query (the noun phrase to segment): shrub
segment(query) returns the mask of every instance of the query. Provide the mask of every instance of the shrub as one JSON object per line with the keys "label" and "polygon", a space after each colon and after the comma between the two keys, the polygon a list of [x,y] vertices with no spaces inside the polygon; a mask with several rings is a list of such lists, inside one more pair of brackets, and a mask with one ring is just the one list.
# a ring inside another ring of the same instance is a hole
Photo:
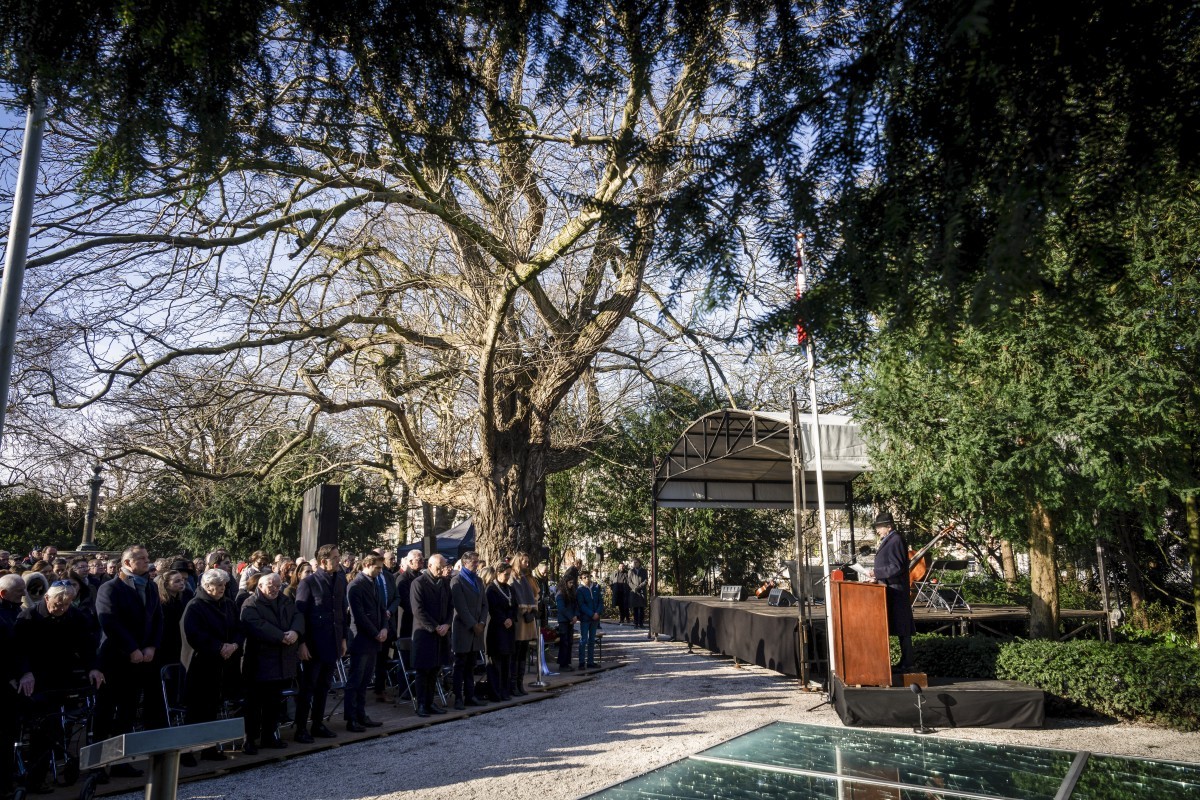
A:
{"label": "shrub", "polygon": [[996,677],[1017,680],[1043,689],[1052,698],[1051,707],[1067,710],[1082,709],[1119,718],[1152,722],[1181,730],[1200,730],[1200,651],[1152,645],[1090,641],[1049,642],[1045,641],[1015,641],[1001,645],[996,662]]}
{"label": "shrub", "polygon": [[[913,653],[917,670],[932,674],[977,680],[995,679],[995,664],[1001,644],[1000,640],[983,636],[951,637],[935,634],[918,634],[913,637]],[[891,644],[893,662],[900,660],[898,640],[893,636]]]}

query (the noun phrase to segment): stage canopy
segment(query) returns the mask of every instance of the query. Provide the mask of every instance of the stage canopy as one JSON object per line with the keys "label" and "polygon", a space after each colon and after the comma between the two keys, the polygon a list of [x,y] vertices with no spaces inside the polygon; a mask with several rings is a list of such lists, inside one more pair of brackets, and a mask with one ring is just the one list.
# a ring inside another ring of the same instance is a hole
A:
{"label": "stage canopy", "polygon": [[[729,409],[713,412],[693,422],[676,442],[655,475],[655,496],[659,507],[756,508],[791,509],[793,505],[788,413]],[[819,419],[826,501],[826,508],[846,508],[850,497],[850,482],[858,475],[869,470],[866,446],[858,425],[847,416],[821,415]],[[808,507],[817,508],[817,499],[811,415],[800,416]]]}

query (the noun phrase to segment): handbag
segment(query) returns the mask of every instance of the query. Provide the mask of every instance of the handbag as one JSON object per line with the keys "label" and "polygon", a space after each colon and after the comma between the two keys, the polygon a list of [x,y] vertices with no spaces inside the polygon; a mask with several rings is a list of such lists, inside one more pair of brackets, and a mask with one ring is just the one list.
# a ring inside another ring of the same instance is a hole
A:
{"label": "handbag", "polygon": [[535,621],[536,617],[536,613],[532,610],[528,610],[522,613],[522,618],[525,623],[531,623]]}

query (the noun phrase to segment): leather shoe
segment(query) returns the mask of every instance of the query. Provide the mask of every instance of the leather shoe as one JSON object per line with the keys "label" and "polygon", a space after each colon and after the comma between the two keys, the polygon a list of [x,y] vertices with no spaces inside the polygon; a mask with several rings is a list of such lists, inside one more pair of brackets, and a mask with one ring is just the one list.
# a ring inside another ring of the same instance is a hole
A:
{"label": "leather shoe", "polygon": [[313,736],[307,731],[303,729],[298,729],[293,737],[295,742],[305,744],[309,744],[314,742]]}
{"label": "leather shoe", "polygon": [[360,717],[358,721],[360,725],[369,728],[376,728],[384,726],[382,722],[373,720],[369,716]]}
{"label": "leather shoe", "polygon": [[418,706],[416,713],[418,717],[429,717],[431,714],[430,710],[424,706]]}
{"label": "leather shoe", "polygon": [[248,740],[244,744],[242,750],[244,755],[256,755],[259,753],[259,749],[252,741]]}
{"label": "leather shoe", "polygon": [[347,731],[353,733],[361,733],[366,731],[366,728],[356,721],[348,721],[345,726]]}
{"label": "leather shoe", "polygon": [[433,714],[437,715],[446,714],[447,710],[438,706],[434,705],[429,707],[429,711]]}
{"label": "leather shoe", "polygon": [[273,737],[267,737],[261,741],[261,747],[269,749],[286,749],[288,744],[277,735]]}
{"label": "leather shoe", "polygon": [[454,710],[465,710],[465,702],[459,698],[454,704]]}
{"label": "leather shoe", "polygon": [[564,665],[560,665],[559,672],[571,672],[575,671],[575,667],[569,664]]}
{"label": "leather shoe", "polygon": [[337,734],[332,730],[323,724],[321,724],[312,728],[312,736],[319,738],[336,738]]}
{"label": "leather shoe", "polygon": [[465,703],[467,706],[480,707],[484,707],[489,706],[487,702],[477,698],[471,697],[466,700]]}

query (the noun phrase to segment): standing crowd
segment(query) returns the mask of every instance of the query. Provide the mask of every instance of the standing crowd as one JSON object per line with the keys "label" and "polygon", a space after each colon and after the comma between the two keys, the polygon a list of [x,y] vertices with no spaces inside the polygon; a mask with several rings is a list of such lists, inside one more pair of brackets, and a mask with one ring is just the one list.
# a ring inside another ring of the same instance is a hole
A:
{"label": "standing crowd", "polygon": [[[32,792],[50,791],[46,781],[53,747],[63,730],[54,714],[66,692],[95,691],[94,740],[180,722],[199,723],[238,713],[245,717],[245,753],[288,746],[279,735],[286,693],[295,695],[294,740],[303,743],[338,735],[326,725],[326,702],[340,667],[345,667],[343,719],[349,732],[380,726],[366,711],[368,691],[388,702],[387,673],[397,663],[413,675],[418,716],[446,714],[438,677],[450,669],[456,710],[523,695],[530,653],[552,614],[557,621],[559,670],[572,671],[572,644],[577,624],[579,668],[595,667],[596,635],[605,606],[603,589],[577,561],[551,590],[544,564],[533,571],[528,553],[519,553],[498,565],[484,565],[475,552],[466,552],[453,567],[445,557],[412,550],[398,563],[394,552],[373,552],[356,559],[324,544],[310,561],[256,552],[235,572],[229,552],[218,549],[195,561],[182,557],[151,562],[145,547],[130,547],[117,558],[60,557],[51,546],[19,563],[0,553],[0,743],[17,743],[23,720],[28,728],[25,787]],[[636,558],[630,568],[622,564],[611,580],[612,600],[621,621],[643,626],[648,576]],[[12,786],[13,758],[0,758],[0,798],[7,798]],[[473,674],[481,656],[486,662],[486,680],[477,685]],[[222,760],[225,754],[215,747],[201,752],[201,759]],[[109,773],[136,777],[141,771],[122,764]]]}

